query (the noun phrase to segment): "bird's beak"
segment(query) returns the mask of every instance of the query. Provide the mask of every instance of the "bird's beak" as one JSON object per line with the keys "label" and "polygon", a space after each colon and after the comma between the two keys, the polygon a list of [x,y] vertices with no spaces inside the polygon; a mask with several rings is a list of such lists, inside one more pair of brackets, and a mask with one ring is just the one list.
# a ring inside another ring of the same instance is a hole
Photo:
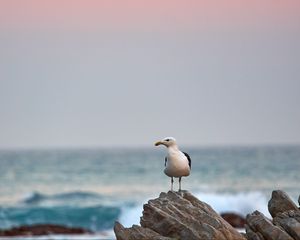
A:
{"label": "bird's beak", "polygon": [[160,146],[158,145],[164,144],[160,141],[157,141],[155,144],[155,146]]}

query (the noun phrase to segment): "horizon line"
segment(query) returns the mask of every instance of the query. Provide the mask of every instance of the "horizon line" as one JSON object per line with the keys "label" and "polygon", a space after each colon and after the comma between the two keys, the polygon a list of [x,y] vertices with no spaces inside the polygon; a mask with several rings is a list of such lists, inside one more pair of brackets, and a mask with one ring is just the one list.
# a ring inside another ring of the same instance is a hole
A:
{"label": "horizon line", "polygon": [[[9,146],[3,147],[5,146],[0,146],[0,151],[53,151],[58,150],[56,151],[63,150],[110,150],[114,149],[119,150],[135,150],[139,149],[144,150],[148,150],[152,148],[152,145],[135,145],[137,146],[129,145],[89,145],[83,146],[85,145],[76,145],[78,146],[73,145],[65,146]],[[230,143],[226,143],[194,144],[181,144],[181,148],[195,149],[216,148],[240,148],[263,147],[300,147],[300,143],[295,143],[291,142],[289,143]],[[153,148],[155,148],[154,146],[153,144]]]}

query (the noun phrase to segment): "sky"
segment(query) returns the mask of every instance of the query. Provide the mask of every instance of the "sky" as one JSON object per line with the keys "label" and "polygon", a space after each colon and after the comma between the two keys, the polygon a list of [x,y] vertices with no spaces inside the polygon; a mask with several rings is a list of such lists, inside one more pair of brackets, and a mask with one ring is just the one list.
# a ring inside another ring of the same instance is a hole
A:
{"label": "sky", "polygon": [[234,145],[300,144],[300,1],[296,0],[220,0],[216,1],[192,0],[179,1],[175,0],[158,1],[134,0],[72,0],[0,0],[0,148],[112,147],[152,147],[155,141],[167,136],[174,136],[180,144],[187,146]]}

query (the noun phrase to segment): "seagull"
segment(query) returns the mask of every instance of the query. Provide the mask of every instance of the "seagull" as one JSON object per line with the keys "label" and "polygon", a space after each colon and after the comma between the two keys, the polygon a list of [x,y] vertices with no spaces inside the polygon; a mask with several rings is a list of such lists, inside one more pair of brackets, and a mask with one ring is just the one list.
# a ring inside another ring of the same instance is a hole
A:
{"label": "seagull", "polygon": [[155,146],[163,145],[167,147],[168,153],[166,157],[165,158],[165,167],[164,172],[167,176],[171,177],[171,191],[173,191],[173,187],[174,179],[172,178],[179,178],[179,191],[181,191],[181,178],[190,175],[191,167],[191,160],[190,156],[186,153],[179,150],[178,145],[177,147],[176,139],[172,137],[167,137],[162,140],[155,143]]}

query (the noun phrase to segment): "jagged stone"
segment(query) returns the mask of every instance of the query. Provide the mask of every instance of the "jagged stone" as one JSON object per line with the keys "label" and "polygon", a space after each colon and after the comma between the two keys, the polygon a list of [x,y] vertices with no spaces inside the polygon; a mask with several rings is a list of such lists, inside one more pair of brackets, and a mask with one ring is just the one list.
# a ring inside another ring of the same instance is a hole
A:
{"label": "jagged stone", "polygon": [[274,218],[277,214],[282,213],[286,211],[293,210],[298,210],[298,208],[295,204],[285,192],[280,190],[275,190],[272,192],[272,196],[269,202],[268,203],[268,208],[271,215]]}
{"label": "jagged stone", "polygon": [[260,237],[258,239],[265,240],[292,240],[294,239],[288,235],[284,230],[277,226],[273,225],[274,224],[261,213],[258,211],[256,211],[251,214],[246,215],[246,231],[248,239],[255,240],[257,239],[252,236],[256,236]]}
{"label": "jagged stone", "polygon": [[277,214],[275,218],[273,219],[273,223],[278,226],[280,226],[291,236],[296,240],[300,240],[300,210],[296,211],[292,210],[286,212]]}
{"label": "jagged stone", "polygon": [[148,228],[144,228],[136,225],[134,225],[130,228],[125,228],[118,222],[116,222],[114,228],[114,230],[116,237],[117,240],[164,240],[171,240],[171,238],[165,237],[162,236],[152,230]]}
{"label": "jagged stone", "polygon": [[257,211],[247,215],[245,228],[247,235],[239,233],[207,204],[199,200],[187,191],[177,193],[175,192],[161,193],[159,197],[153,200],[148,201],[144,206],[143,216],[141,218],[141,226],[134,226],[131,228],[125,228],[117,222],[114,229],[118,240],[135,240],[140,239],[149,240],[153,239],[158,240],[177,239],[186,240],[184,239],[193,240],[209,239],[216,240],[244,240],[247,238],[249,240],[300,240],[300,211],[287,194],[282,191],[277,190],[272,192],[272,197],[268,205],[271,215],[274,216],[273,222]]}
{"label": "jagged stone", "polygon": [[249,227],[249,226],[246,225],[245,227],[247,239],[250,240],[264,240],[263,236],[258,232],[258,233],[253,232]]}
{"label": "jagged stone", "polygon": [[144,206],[143,216],[141,218],[141,227],[149,228],[162,235],[182,240],[187,239],[191,240],[196,239],[210,239],[227,240],[232,239],[239,240],[246,239],[239,233],[207,204],[199,200],[191,194],[187,192],[176,193],[171,191],[169,192],[160,194],[159,198],[150,201],[146,204]]}

